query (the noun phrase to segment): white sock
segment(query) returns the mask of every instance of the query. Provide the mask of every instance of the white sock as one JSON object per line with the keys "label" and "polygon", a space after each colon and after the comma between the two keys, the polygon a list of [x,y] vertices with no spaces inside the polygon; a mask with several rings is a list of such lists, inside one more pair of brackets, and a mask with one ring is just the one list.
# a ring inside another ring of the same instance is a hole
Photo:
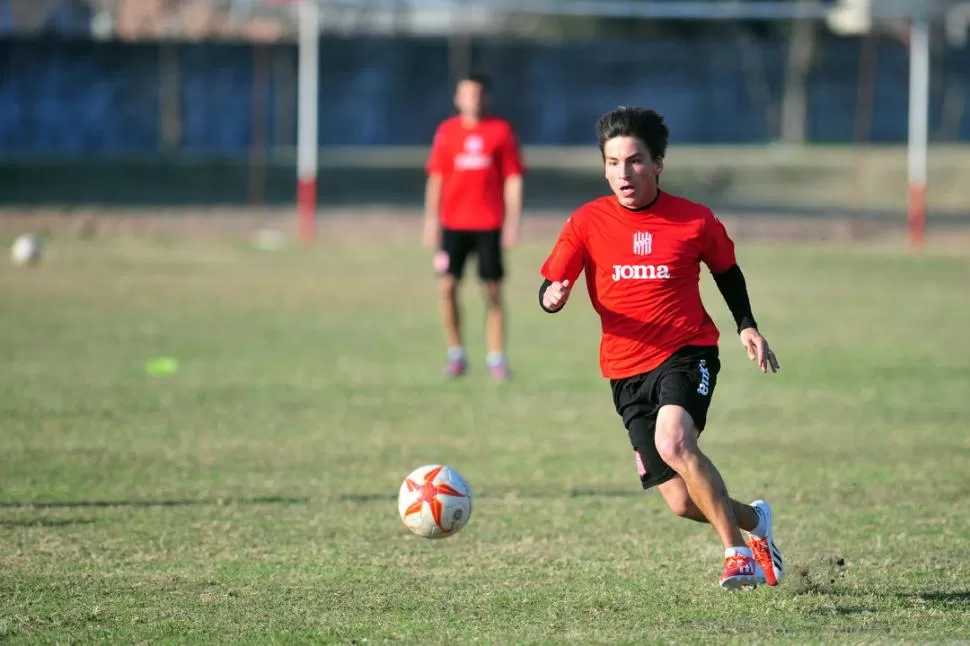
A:
{"label": "white sock", "polygon": [[732,547],[726,549],[724,553],[725,559],[735,555],[740,555],[745,556],[749,558],[753,558],[753,555],[751,551],[748,547]]}
{"label": "white sock", "polygon": [[463,346],[454,346],[448,348],[447,354],[449,361],[459,361],[464,360],[465,356],[465,352]]}
{"label": "white sock", "polygon": [[766,527],[765,519],[763,515],[757,507],[753,507],[754,510],[758,519],[758,523],[756,527],[747,533],[755,535],[763,538]]}
{"label": "white sock", "polygon": [[505,360],[504,354],[501,352],[489,352],[487,356],[487,366],[492,367],[498,366],[504,364]]}

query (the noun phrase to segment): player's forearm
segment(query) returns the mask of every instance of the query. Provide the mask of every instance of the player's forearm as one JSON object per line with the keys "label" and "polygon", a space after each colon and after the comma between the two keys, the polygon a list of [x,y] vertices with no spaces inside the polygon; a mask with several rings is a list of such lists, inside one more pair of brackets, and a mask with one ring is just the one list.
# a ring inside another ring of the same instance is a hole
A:
{"label": "player's forearm", "polygon": [[513,226],[517,226],[521,218],[523,206],[523,178],[519,175],[506,177],[504,184],[504,198],[506,214],[506,222]]}
{"label": "player's forearm", "polygon": [[713,275],[715,281],[736,322],[738,332],[748,328],[757,328],[757,324],[754,318],[744,276],[739,266],[735,264],[725,272]]}
{"label": "player's forearm", "polygon": [[438,218],[442,183],[440,175],[435,174],[428,177],[425,189],[424,211],[426,220],[435,220]]}

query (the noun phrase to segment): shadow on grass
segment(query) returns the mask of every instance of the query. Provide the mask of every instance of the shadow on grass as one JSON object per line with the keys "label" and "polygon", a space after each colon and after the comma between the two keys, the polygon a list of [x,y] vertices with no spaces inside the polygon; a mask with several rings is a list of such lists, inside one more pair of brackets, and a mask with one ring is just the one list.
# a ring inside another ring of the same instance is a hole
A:
{"label": "shadow on grass", "polygon": [[[877,591],[876,596],[893,596],[901,602],[909,602],[911,608],[922,608],[927,610],[946,611],[963,613],[970,609],[970,590],[955,590],[912,593],[898,593],[894,595],[880,595]],[[824,586],[817,586],[813,592],[837,600],[838,605],[834,607],[812,609],[808,613],[820,615],[845,615],[866,614],[880,612],[879,608],[855,603],[838,603],[856,596],[854,592],[834,586]]]}
{"label": "shadow on grass", "polygon": [[[643,492],[636,490],[620,490],[570,489],[563,491],[530,491],[526,492],[516,491],[497,491],[478,493],[474,493],[475,499],[502,499],[507,498],[530,499],[581,498],[622,498],[640,496]],[[392,501],[397,500],[397,494],[391,493],[367,493],[363,494],[345,494],[337,496],[336,499],[345,502],[355,502],[362,503],[369,502]]]}
{"label": "shadow on grass", "polygon": [[242,505],[270,505],[274,504],[287,505],[305,504],[309,502],[309,497],[286,497],[273,496],[269,497],[231,498],[189,499],[137,500],[87,500],[65,501],[0,501],[0,508],[68,509],[73,508],[101,508],[124,507],[146,508],[151,507],[215,506]]}
{"label": "shadow on grass", "polygon": [[16,528],[17,527],[60,527],[76,525],[85,525],[94,523],[96,519],[82,518],[60,519],[42,519],[8,520],[0,520],[0,527]]}
{"label": "shadow on grass", "polygon": [[913,594],[900,594],[899,597],[915,604],[922,604],[951,607],[958,606],[970,609],[970,590],[955,590],[951,591],[941,591],[921,592]]}

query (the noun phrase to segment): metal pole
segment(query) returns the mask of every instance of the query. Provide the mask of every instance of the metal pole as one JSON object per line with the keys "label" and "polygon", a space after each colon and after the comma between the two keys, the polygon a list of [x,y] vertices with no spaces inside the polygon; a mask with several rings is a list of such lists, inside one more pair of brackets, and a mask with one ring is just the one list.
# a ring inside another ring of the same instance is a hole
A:
{"label": "metal pole", "polygon": [[304,242],[310,242],[315,236],[317,201],[318,143],[318,128],[319,20],[319,8],[316,0],[300,0],[299,13],[298,108],[297,157],[297,203],[299,235]]}
{"label": "metal pole", "polygon": [[930,66],[930,29],[929,20],[921,15],[913,18],[911,26],[910,47],[908,174],[908,209],[909,239],[912,247],[922,247],[925,231],[928,142],[928,121]]}

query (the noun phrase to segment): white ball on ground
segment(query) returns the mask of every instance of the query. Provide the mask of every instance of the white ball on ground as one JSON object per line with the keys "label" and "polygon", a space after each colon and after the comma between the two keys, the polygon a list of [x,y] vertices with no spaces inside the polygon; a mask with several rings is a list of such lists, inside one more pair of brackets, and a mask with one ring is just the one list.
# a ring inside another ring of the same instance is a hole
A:
{"label": "white ball on ground", "polygon": [[26,266],[33,265],[39,262],[41,258],[43,247],[40,237],[33,234],[24,234],[17,237],[11,247],[10,253],[12,263],[18,266]]}
{"label": "white ball on ground", "polygon": [[456,470],[445,465],[433,464],[417,468],[406,477],[401,486],[398,498],[398,508],[402,521],[411,532],[421,537],[434,539],[452,536],[465,526],[470,518],[472,510],[472,494],[470,486]]}

